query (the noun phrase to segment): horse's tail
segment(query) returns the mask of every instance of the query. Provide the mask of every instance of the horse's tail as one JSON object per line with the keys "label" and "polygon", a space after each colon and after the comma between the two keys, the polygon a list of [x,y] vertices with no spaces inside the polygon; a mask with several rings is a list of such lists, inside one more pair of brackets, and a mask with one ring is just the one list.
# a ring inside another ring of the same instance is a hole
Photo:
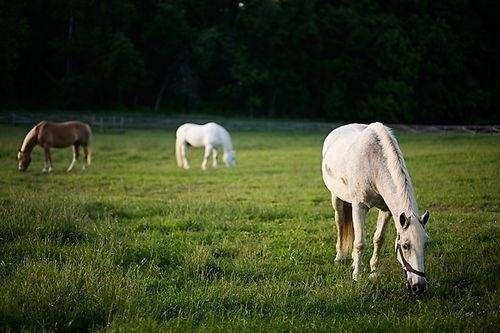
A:
{"label": "horse's tail", "polygon": [[178,134],[176,137],[175,151],[176,159],[178,167],[182,167],[183,166],[182,151],[183,140],[179,138]]}
{"label": "horse's tail", "polygon": [[349,253],[352,249],[353,244],[354,240],[354,232],[352,216],[352,205],[348,202],[343,202],[343,218],[338,225],[339,231],[339,235],[341,239],[341,251],[344,253]]}

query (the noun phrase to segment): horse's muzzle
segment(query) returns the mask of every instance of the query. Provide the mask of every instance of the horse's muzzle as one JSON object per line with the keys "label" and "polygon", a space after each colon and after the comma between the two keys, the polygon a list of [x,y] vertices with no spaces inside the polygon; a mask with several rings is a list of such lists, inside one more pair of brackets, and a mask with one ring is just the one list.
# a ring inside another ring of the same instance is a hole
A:
{"label": "horse's muzzle", "polygon": [[427,288],[427,281],[424,279],[419,279],[417,283],[412,284],[408,282],[406,284],[409,291],[414,295],[420,294],[420,293],[424,292]]}

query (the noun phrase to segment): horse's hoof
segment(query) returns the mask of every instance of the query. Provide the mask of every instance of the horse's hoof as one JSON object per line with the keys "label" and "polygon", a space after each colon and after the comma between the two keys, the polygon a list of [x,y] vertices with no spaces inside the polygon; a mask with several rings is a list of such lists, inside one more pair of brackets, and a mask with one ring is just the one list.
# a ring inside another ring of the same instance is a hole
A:
{"label": "horse's hoof", "polygon": [[334,260],[336,262],[342,262],[347,260],[348,259],[349,259],[347,255],[343,255],[337,254]]}
{"label": "horse's hoof", "polygon": [[375,272],[371,272],[369,276],[369,279],[373,281],[379,280],[381,275],[378,272],[374,271]]}

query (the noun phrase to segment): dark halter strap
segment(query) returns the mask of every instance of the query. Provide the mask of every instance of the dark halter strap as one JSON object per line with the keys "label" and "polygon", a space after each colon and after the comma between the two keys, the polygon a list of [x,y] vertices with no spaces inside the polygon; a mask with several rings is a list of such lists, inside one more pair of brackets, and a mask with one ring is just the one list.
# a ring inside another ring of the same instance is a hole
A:
{"label": "dark halter strap", "polygon": [[403,252],[400,244],[398,242],[396,249],[396,251],[400,254],[405,270],[406,274],[408,272],[410,272],[419,276],[426,278],[426,274],[423,272],[418,271],[412,268],[410,264],[408,263],[403,255]]}

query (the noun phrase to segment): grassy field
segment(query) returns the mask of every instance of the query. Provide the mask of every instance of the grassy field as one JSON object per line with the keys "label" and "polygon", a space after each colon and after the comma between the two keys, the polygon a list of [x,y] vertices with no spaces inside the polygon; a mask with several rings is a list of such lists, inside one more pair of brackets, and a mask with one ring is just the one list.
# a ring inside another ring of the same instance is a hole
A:
{"label": "grassy field", "polygon": [[[15,156],[27,129],[3,126],[0,132],[0,330],[13,329],[140,331],[206,331],[341,331],[389,330],[404,331],[497,331],[500,327],[499,317],[500,303],[499,290],[500,136],[454,136],[397,134],[410,169],[420,208],[431,212],[429,232],[431,238],[426,267],[429,278],[429,291],[416,298],[407,293],[402,272],[393,250],[395,231],[391,225],[380,264],[383,275],[376,283],[366,277],[355,284],[350,278],[351,270],[348,264],[333,264],[335,232],[329,193],[322,183],[320,165],[322,141],[326,134],[310,133],[238,132],[232,134],[238,161],[236,169],[200,170],[201,150],[191,154],[192,171],[178,170],[173,154],[174,131],[128,131],[124,133],[96,133],[92,168],[86,172],[64,172],[71,159],[70,149],[53,151],[55,171],[51,175],[42,174],[43,158],[41,150],[37,149],[28,173],[18,173]],[[373,234],[376,212],[371,212],[368,232]],[[372,249],[370,235],[365,261],[365,269]]]}

